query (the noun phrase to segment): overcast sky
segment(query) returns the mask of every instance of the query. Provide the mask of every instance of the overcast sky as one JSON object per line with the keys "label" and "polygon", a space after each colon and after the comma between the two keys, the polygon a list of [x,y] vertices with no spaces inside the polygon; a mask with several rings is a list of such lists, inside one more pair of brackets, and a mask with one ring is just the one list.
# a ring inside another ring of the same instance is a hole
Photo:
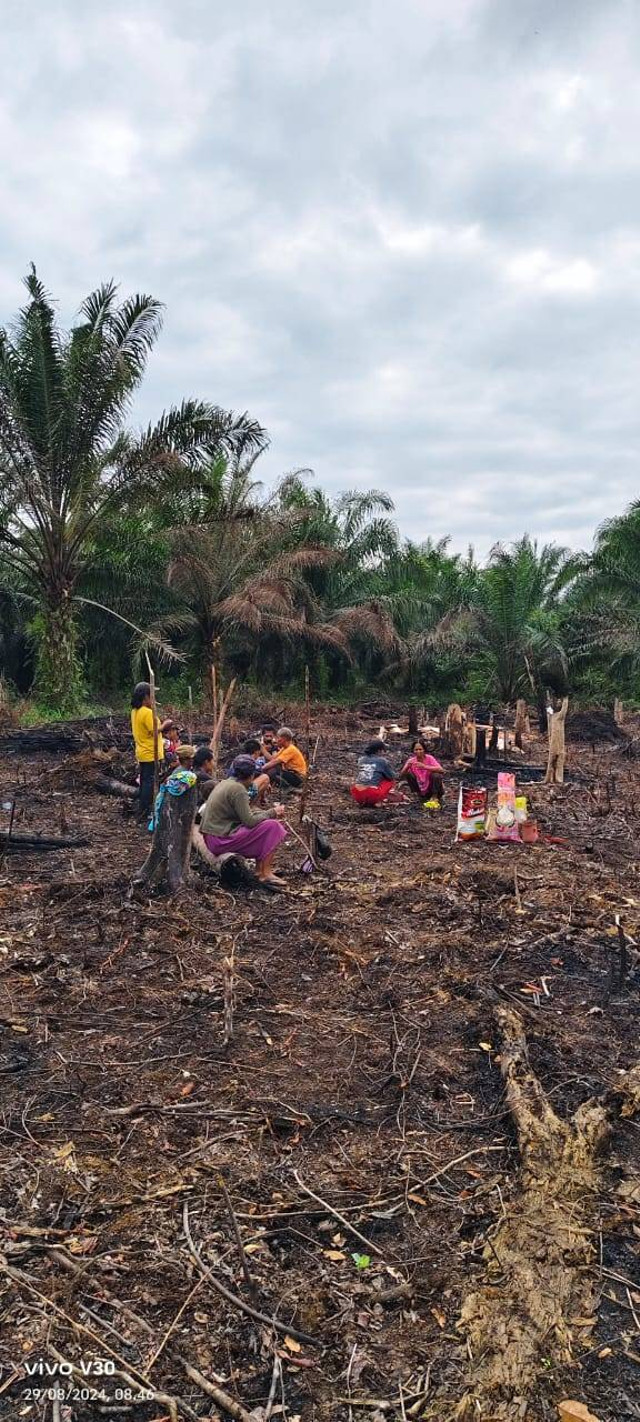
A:
{"label": "overcast sky", "polygon": [[455,548],[473,542],[479,551],[523,533],[587,546],[596,525],[639,493],[640,363],[638,344],[640,293],[640,7],[635,0],[223,0],[131,0],[97,5],[83,0],[2,0],[0,66],[0,322],[8,320],[22,301],[20,279],[32,259],[68,322],[84,293],[111,275],[129,290],[149,291],[166,303],[165,331],[152,361],[137,415],[145,420],[188,393],[251,412],[271,433],[264,479],[304,464],[332,491],[375,486],[392,492],[402,532],[419,539],[451,533]]}

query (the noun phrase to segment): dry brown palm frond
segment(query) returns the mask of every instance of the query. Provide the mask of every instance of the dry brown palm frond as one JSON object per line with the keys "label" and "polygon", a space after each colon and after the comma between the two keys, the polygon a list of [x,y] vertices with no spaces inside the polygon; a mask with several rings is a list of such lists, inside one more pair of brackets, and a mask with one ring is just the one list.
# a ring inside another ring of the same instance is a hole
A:
{"label": "dry brown palm frond", "polygon": [[397,652],[399,645],[399,638],[392,619],[385,609],[375,602],[369,602],[341,609],[334,616],[333,621],[347,638],[362,637],[374,642],[379,648],[388,652]]}
{"label": "dry brown palm frond", "polygon": [[339,551],[317,546],[309,545],[287,551],[275,557],[270,565],[269,570],[275,574],[296,572],[316,567],[321,568],[334,565],[341,560],[342,555]]}
{"label": "dry brown palm frond", "polygon": [[452,610],[445,614],[425,636],[432,648],[449,649],[468,639],[478,628],[478,616],[477,611],[471,608],[460,608]]}

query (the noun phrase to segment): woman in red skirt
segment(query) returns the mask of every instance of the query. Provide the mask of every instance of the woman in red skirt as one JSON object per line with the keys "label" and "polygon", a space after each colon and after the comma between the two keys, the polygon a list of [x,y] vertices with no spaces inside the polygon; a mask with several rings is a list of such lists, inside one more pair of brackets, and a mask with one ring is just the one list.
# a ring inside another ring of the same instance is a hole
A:
{"label": "woman in red skirt", "polygon": [[386,756],[386,744],[380,739],[371,742],[366,748],[363,755],[359,757],[356,778],[350,789],[351,796],[357,804],[365,806],[374,806],[382,803],[388,796],[396,779],[395,774]]}

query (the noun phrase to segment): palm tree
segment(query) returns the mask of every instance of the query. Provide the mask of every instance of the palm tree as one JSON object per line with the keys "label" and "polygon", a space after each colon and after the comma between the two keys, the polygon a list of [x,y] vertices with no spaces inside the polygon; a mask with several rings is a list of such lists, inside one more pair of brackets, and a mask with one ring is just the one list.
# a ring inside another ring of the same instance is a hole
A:
{"label": "palm tree", "polygon": [[396,524],[388,517],[394,507],[391,497],[380,490],[348,491],[331,500],[320,487],[308,488],[304,477],[311,471],[297,471],[283,480],[277,491],[279,505],[293,517],[291,538],[301,546],[310,543],[330,550],[333,555],[307,574],[307,581],[315,594],[316,606],[344,643],[352,648],[370,674],[375,663],[396,649],[397,637],[393,621],[381,595],[385,585],[384,570],[388,561],[397,555],[399,546]]}
{"label": "palm tree", "polygon": [[605,522],[597,531],[593,553],[580,559],[578,576],[566,609],[567,635],[575,660],[605,664],[612,697],[620,693],[620,679],[629,678],[631,689],[636,693],[640,659],[640,501],[634,501],[623,514]]}
{"label": "palm tree", "polygon": [[439,683],[449,681],[452,671],[451,654],[447,665],[443,665],[443,649],[460,656],[462,650],[453,638],[449,647],[448,628],[457,624],[477,596],[479,573],[471,548],[465,558],[447,552],[449,539],[444,538],[435,543],[429,539],[420,546],[408,541],[392,557],[385,561],[380,570],[380,604],[392,620],[397,636],[395,652],[386,668],[386,674],[397,679],[402,690],[412,695],[424,689],[426,681]]}
{"label": "palm tree", "polygon": [[509,548],[497,545],[492,549],[488,565],[480,579],[475,604],[466,615],[467,638],[470,648],[477,652],[495,691],[504,702],[511,703],[524,692],[532,690],[540,702],[545,683],[553,684],[556,689],[562,689],[566,678],[567,660],[559,629],[559,609],[561,594],[575,575],[575,565],[566,549],[550,543],[540,548],[526,535]]}
{"label": "palm tree", "polygon": [[325,621],[320,605],[307,578],[311,570],[326,569],[336,557],[333,549],[300,538],[295,511],[283,507],[278,494],[263,498],[253,472],[257,454],[242,454],[227,460],[216,459],[200,477],[199,490],[173,510],[182,519],[168,531],[170,554],[166,581],[176,600],[175,610],[163,616],[157,625],[157,632],[180,632],[187,637],[206,686],[213,661],[221,665],[241,644],[255,664],[259,649],[268,643],[330,647],[344,656],[349,655],[344,635]]}
{"label": "palm tree", "polygon": [[11,585],[37,606],[33,626],[37,644],[36,687],[39,699],[63,714],[74,710],[83,698],[77,623],[78,585],[98,529],[104,520],[113,520],[124,503],[153,501],[171,481],[184,481],[213,450],[256,449],[264,444],[263,430],[245,415],[238,418],[203,402],[187,401],[165,413],[157,423],[136,435],[125,429],[126,416],[161,328],[161,305],[150,296],[137,295],[120,302],[113,282],[100,287],[83,302],[78,321],[68,335],[58,327],[51,300],[33,268],[25,281],[29,299],[11,332],[0,331],[0,583]]}

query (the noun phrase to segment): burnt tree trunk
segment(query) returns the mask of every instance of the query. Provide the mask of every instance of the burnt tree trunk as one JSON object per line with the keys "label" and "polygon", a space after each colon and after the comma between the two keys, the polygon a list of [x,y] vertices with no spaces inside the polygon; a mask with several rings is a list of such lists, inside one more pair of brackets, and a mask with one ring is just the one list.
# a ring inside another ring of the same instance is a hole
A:
{"label": "burnt tree trunk", "polygon": [[544,1356],[556,1367],[576,1366],[576,1356],[588,1346],[597,1311],[597,1255],[595,1247],[602,1166],[600,1160],[611,1135],[616,1115],[632,1116],[640,1107],[640,1067],[621,1075],[613,1092],[582,1104],[568,1121],[555,1114],[529,1062],[522,1018],[509,1007],[499,1007],[495,1015],[501,1039],[500,1067],[505,1082],[507,1105],[517,1130],[521,1164],[518,1186],[485,1252],[485,1267],[464,1298],[459,1322],[468,1342],[470,1362],[465,1392],[453,1414],[458,1422],[482,1418],[496,1422],[511,1422],[531,1414],[527,1403],[539,1379]]}
{"label": "burnt tree trunk", "polygon": [[245,887],[249,888],[260,887],[260,881],[255,873],[250,869],[246,859],[239,855],[229,852],[216,856],[209,849],[197,824],[193,824],[191,840],[192,847],[209,870],[218,877],[222,887],[230,889]]}
{"label": "burnt tree trunk", "polygon": [[188,875],[192,832],[197,805],[196,787],[194,786],[177,796],[166,794],[161,809],[149,854],[133,881],[134,886],[166,883],[170,894],[175,894]]}
{"label": "burnt tree trunk", "polygon": [[545,783],[563,784],[564,780],[565,752],[565,725],[569,702],[565,696],[559,710],[554,711],[550,718],[549,727],[549,751],[547,768],[545,776]]}
{"label": "burnt tree trunk", "polygon": [[90,841],[86,835],[71,835],[51,836],[25,833],[2,830],[0,834],[0,854],[44,852],[82,847],[88,845]]}
{"label": "burnt tree trunk", "polygon": [[409,735],[417,737],[418,733],[418,708],[414,705],[409,705],[408,724]]}
{"label": "burnt tree trunk", "polygon": [[104,794],[132,802],[138,795],[138,788],[100,773],[96,778],[95,783],[95,787],[98,792]]}
{"label": "burnt tree trunk", "polygon": [[524,737],[529,734],[529,725],[527,705],[526,701],[522,698],[517,700],[515,718],[515,744],[518,749],[523,750],[523,745]]}
{"label": "burnt tree trunk", "polygon": [[464,722],[462,708],[456,703],[452,703],[447,710],[446,720],[445,724],[448,736],[449,748],[449,753],[453,759],[459,758],[463,751]]}

